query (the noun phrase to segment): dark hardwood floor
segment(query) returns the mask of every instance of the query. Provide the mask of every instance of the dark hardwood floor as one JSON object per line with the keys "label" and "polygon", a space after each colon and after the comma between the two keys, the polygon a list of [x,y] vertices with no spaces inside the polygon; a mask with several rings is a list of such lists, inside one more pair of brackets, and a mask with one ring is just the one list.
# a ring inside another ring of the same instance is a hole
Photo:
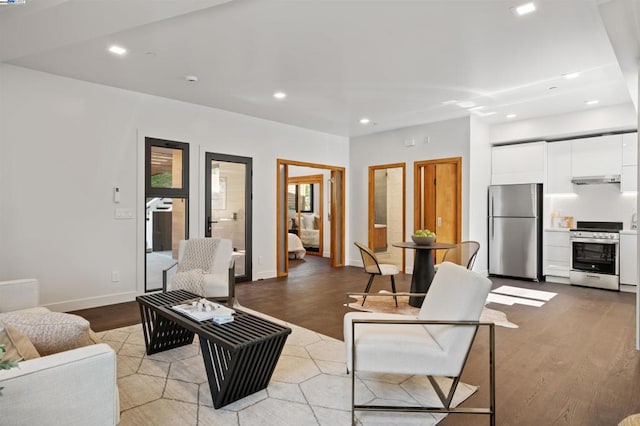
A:
{"label": "dark hardwood floor", "polygon": [[[640,352],[635,350],[635,295],[549,283],[539,283],[493,278],[494,286],[507,285],[556,292],[557,296],[541,307],[514,305],[510,306],[490,303],[488,307],[505,312],[509,320],[519,325],[518,329],[496,327],[497,425],[615,425],[630,414],[640,412]],[[342,340],[342,318],[345,311],[346,292],[362,292],[368,277],[360,268],[348,267],[337,269],[330,268],[326,259],[308,255],[304,260],[291,261],[289,277],[237,284],[236,294],[241,305]],[[462,380],[479,386],[479,391],[464,404],[470,406],[481,405],[488,400],[487,331],[480,331]],[[139,323],[139,311],[136,302],[120,304],[74,312],[89,320],[96,331]],[[442,425],[489,424],[486,416],[455,415],[443,420]],[[399,275],[396,280],[398,291],[409,291],[410,275]],[[374,282],[372,292],[390,288],[389,279],[378,277]]]}

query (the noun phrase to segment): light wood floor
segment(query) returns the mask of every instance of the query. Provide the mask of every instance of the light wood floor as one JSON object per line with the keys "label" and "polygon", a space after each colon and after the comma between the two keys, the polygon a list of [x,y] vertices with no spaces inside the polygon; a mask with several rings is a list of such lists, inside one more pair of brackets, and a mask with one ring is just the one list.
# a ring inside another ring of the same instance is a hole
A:
{"label": "light wood floor", "polygon": [[[540,308],[518,305],[509,306],[494,304],[488,306],[506,313],[510,321],[519,325],[518,329],[496,327],[497,401],[497,425],[615,425],[630,414],[640,412],[640,352],[635,350],[635,295],[549,283],[540,283],[492,278],[494,288],[504,284],[559,293],[556,297]],[[360,268],[348,267],[337,269],[330,268],[326,259],[308,255],[304,260],[291,261],[289,277],[238,284],[236,292],[241,305],[342,340],[342,318],[345,312],[346,292],[361,292],[368,278]],[[466,402],[467,406],[479,405],[488,400],[487,332],[480,332],[462,380],[480,386],[479,391]],[[136,302],[74,312],[88,319],[96,331],[139,323],[139,312]],[[486,416],[457,415],[446,418],[442,425],[488,425]],[[397,277],[398,291],[408,291],[410,282],[410,275]],[[389,288],[389,281],[384,278],[375,278],[373,291]]]}

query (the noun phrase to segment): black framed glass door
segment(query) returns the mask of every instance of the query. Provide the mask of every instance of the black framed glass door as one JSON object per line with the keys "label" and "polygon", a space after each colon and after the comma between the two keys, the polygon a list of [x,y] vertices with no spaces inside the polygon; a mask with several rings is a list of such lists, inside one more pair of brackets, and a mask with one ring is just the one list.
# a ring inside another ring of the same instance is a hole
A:
{"label": "black framed glass door", "polygon": [[162,271],[168,268],[177,262],[179,241],[188,238],[189,160],[189,144],[152,138],[145,138],[145,269],[145,292],[162,290]]}
{"label": "black framed glass door", "polygon": [[205,236],[209,237],[231,239],[234,252],[236,281],[251,281],[252,272],[252,158],[236,156],[206,152],[205,157]]}

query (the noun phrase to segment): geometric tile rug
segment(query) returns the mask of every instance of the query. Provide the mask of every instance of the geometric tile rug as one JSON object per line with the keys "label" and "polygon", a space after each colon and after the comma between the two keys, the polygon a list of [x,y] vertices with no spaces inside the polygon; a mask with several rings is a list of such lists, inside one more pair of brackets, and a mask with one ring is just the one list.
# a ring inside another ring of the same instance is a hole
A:
{"label": "geometric tile rug", "polygon": [[[141,324],[102,332],[97,334],[117,352],[117,368],[121,415],[120,426],[139,425],[279,425],[349,425],[351,380],[346,371],[344,342],[246,309],[240,308],[292,328],[272,378],[267,388],[219,409],[213,407],[197,335],[193,344],[152,355],[146,356]],[[357,403],[374,403],[389,405],[436,404],[437,398],[425,376],[360,374],[356,383]],[[436,424],[445,416],[426,413],[388,413],[356,412],[359,424],[367,425],[412,424],[429,425]],[[461,383],[454,399],[456,406],[475,392],[476,387]]]}

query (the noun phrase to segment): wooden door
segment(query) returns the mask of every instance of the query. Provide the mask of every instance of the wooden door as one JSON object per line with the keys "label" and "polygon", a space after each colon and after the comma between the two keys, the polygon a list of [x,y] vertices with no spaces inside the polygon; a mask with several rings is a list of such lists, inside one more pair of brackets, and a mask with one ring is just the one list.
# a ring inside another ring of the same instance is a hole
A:
{"label": "wooden door", "polygon": [[[461,239],[461,157],[415,162],[414,173],[414,221],[415,229],[429,229],[436,233],[438,242],[447,243],[459,243]],[[436,263],[441,261],[445,252],[440,250],[436,251]]]}

